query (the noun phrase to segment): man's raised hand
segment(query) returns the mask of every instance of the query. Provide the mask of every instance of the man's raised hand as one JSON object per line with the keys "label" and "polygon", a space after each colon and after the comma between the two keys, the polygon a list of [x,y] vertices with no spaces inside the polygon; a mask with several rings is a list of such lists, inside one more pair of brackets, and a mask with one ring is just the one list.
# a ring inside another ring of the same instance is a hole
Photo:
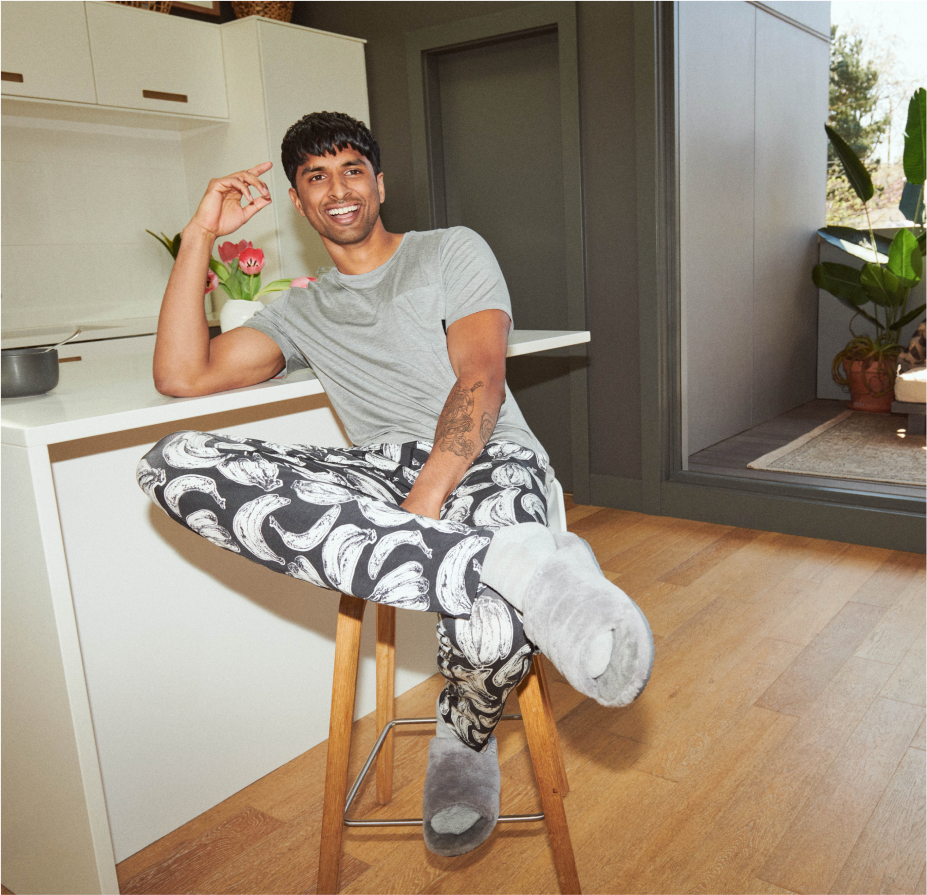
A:
{"label": "man's raised hand", "polygon": [[[188,226],[194,225],[216,238],[233,233],[259,211],[271,203],[269,189],[260,177],[272,167],[272,162],[268,161],[246,170],[210,180],[205,194]],[[252,188],[257,192],[255,197],[251,192]]]}

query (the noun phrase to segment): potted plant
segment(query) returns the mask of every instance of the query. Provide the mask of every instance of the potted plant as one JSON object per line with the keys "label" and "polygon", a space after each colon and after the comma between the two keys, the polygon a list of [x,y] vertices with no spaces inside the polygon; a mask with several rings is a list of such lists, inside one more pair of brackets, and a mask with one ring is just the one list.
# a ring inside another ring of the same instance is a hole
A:
{"label": "potted plant", "polygon": [[[295,286],[304,286],[316,278],[278,279],[262,287],[260,275],[265,263],[264,252],[249,241],[243,240],[236,244],[227,241],[218,246],[220,261],[211,257],[204,292],[206,296],[218,287],[222,288],[229,297],[220,310],[220,327],[223,332],[240,325],[264,307],[258,300],[265,295]],[[171,239],[163,233],[159,235],[145,230],[163,245],[175,259],[180,246],[181,234],[177,234]]]}
{"label": "potted plant", "polygon": [[[850,184],[865,208],[868,229],[864,231],[845,227],[826,227],[818,231],[822,238],[864,261],[862,268],[828,262],[817,264],[812,274],[815,285],[829,292],[855,313],[850,325],[852,338],[833,360],[832,373],[834,381],[851,392],[850,409],[890,413],[902,329],[925,311],[925,305],[908,310],[908,301],[912,287],[921,281],[925,249],[924,208],[925,156],[925,103],[927,92],[921,87],[911,97],[908,110],[903,161],[906,183],[899,207],[908,220],[915,222],[917,232],[902,227],[891,241],[874,234],[869,217],[868,202],[874,195],[872,179],[858,156],[836,131],[825,125],[826,131]],[[852,326],[858,316],[869,322],[872,332],[858,334]]]}

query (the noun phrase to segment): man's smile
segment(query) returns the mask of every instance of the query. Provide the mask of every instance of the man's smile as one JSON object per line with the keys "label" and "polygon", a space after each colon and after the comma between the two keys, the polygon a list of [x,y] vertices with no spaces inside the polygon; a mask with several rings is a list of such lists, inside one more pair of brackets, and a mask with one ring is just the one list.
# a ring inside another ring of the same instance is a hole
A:
{"label": "man's smile", "polygon": [[328,209],[326,213],[333,217],[350,214],[358,210],[360,206],[355,204],[353,205],[344,206]]}

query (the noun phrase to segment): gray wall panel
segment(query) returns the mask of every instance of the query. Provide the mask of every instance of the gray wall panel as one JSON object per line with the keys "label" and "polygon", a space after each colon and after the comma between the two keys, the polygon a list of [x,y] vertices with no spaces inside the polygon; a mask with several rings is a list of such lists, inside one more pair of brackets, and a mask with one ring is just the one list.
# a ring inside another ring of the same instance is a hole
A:
{"label": "gray wall panel", "polygon": [[680,182],[681,282],[686,361],[684,392],[689,438],[687,453],[693,453],[751,426],[753,351],[753,309],[752,305],[754,202],[754,21],[758,12],[748,3],[691,2],[679,6]]}
{"label": "gray wall panel", "polygon": [[[809,275],[817,257],[815,230],[825,221],[826,139],[823,128],[828,109],[829,46],[826,41],[752,3],[690,2],[679,5],[680,261],[684,343],[684,454],[692,454],[816,397],[817,298]],[[803,13],[796,2],[793,16],[829,13],[829,4],[811,5]]]}
{"label": "gray wall panel", "polygon": [[756,143],[755,223],[753,425],[816,397],[817,292],[811,281],[811,271],[817,259],[816,231],[825,221],[827,141],[823,126],[828,116],[829,47],[824,41],[769,14],[757,12]]}

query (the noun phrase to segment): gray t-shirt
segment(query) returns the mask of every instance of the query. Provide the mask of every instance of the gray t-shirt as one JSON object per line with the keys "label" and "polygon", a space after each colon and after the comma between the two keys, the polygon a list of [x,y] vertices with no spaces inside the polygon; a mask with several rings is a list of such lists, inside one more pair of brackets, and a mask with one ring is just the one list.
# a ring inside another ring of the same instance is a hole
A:
{"label": "gray t-shirt", "polygon": [[[445,230],[406,233],[393,257],[375,270],[361,275],[345,275],[334,269],[306,288],[291,288],[244,324],[270,336],[282,350],[288,372],[311,365],[321,382],[354,445],[434,440],[435,426],[456,378],[447,353],[446,328],[469,314],[490,309],[504,310],[511,319],[511,303],[500,267],[486,242],[471,229],[456,227]],[[512,441],[548,459],[508,390],[491,439]]]}

